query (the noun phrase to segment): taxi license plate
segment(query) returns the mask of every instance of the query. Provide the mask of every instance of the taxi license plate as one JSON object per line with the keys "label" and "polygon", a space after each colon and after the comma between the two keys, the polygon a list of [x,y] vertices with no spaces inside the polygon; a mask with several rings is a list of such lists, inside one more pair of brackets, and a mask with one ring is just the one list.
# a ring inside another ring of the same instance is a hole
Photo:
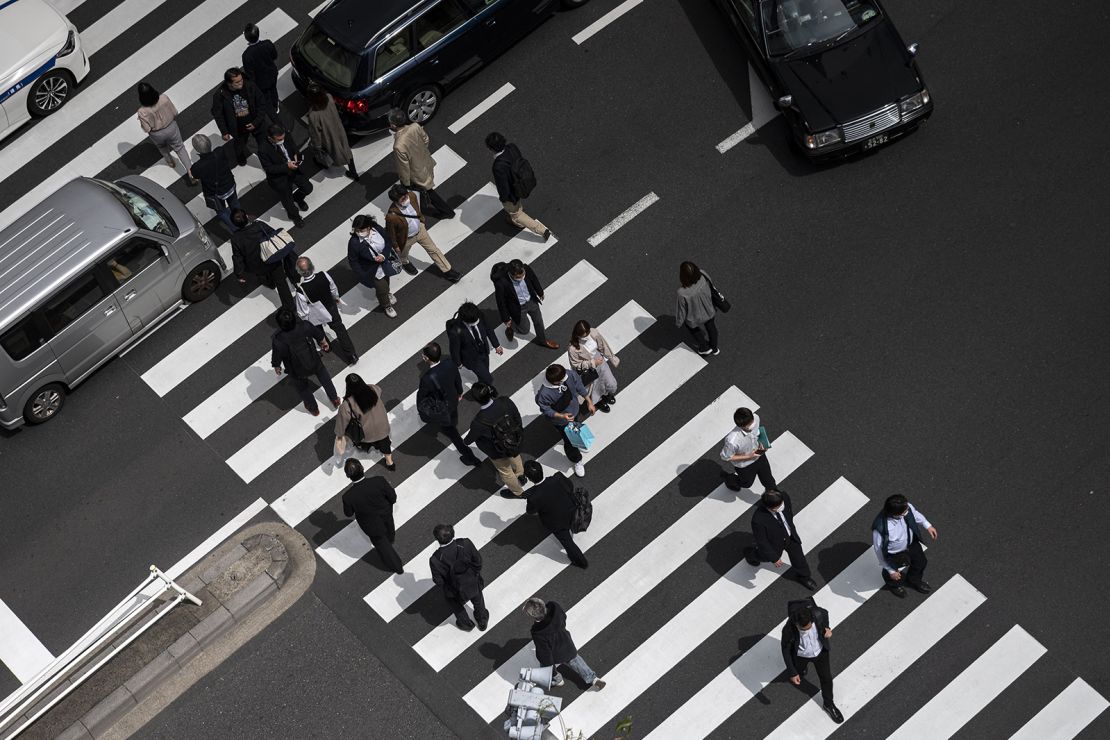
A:
{"label": "taxi license plate", "polygon": [[868,150],[881,145],[888,141],[888,135],[884,134],[880,134],[865,141],[863,145],[863,150]]}

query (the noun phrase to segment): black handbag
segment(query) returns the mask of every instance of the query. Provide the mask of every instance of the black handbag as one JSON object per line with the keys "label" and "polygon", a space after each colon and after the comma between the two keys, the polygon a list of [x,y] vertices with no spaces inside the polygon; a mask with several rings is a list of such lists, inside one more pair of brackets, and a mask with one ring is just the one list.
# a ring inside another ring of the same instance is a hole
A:
{"label": "black handbag", "polygon": [[716,309],[723,313],[727,313],[731,309],[731,304],[727,299],[722,292],[715,288],[715,285],[706,273],[702,272],[702,276],[706,279],[710,290],[712,303]]}
{"label": "black handbag", "polygon": [[437,423],[443,425],[451,424],[450,406],[436,377],[432,374],[431,379],[437,390],[439,395],[430,395],[423,398],[418,402],[417,407],[419,418],[425,423]]}
{"label": "black handbag", "polygon": [[597,368],[591,365],[590,367],[583,371],[579,372],[579,376],[581,381],[584,386],[589,386],[598,379],[599,375]]}
{"label": "black handbag", "polygon": [[353,444],[357,445],[363,443],[364,439],[364,431],[360,421],[360,417],[355,411],[355,404],[348,399],[347,403],[352,415],[345,428],[344,433],[347,438],[350,439]]}

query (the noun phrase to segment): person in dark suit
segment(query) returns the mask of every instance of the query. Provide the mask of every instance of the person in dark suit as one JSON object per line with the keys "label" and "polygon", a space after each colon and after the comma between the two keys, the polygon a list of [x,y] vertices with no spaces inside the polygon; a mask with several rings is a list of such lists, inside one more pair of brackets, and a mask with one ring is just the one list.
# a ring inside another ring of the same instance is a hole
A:
{"label": "person in dark suit", "polygon": [[240,68],[230,68],[225,72],[224,81],[217,89],[213,96],[211,114],[224,141],[232,141],[239,167],[245,165],[248,154],[248,136],[252,136],[260,149],[266,138],[266,127],[276,114],[256,84],[247,78]]}
{"label": "person in dark suit", "polygon": [[[428,369],[420,378],[417,394],[417,408],[423,422],[433,424],[451,440],[460,454],[460,459],[464,464],[475,467],[481,464],[465,441],[457,428],[458,418],[458,403],[463,394],[461,377],[457,368],[449,359],[443,359],[440,344],[431,341],[422,351],[423,360],[427,363]],[[425,410],[428,404],[437,402],[445,407],[443,414],[435,418],[426,417]]]}
{"label": "person in dark suit", "polygon": [[308,412],[314,416],[319,416],[320,410],[308,377],[315,375],[334,406],[337,410],[342,402],[335,388],[333,380],[317,349],[317,344],[326,353],[330,348],[322,328],[300,320],[292,309],[282,308],[277,311],[275,318],[278,328],[272,335],[271,365],[279,378],[284,370],[290,377]]}
{"label": "person in dark suit", "polygon": [[[490,460],[506,487],[499,494],[507,499],[523,496],[523,486],[527,481],[524,472],[523,461],[519,452],[519,443],[522,438],[523,426],[519,410],[511,398],[497,396],[495,389],[486,383],[479,382],[474,384],[471,390],[474,401],[480,405],[480,409],[473,419],[465,439],[466,443],[474,443]],[[509,449],[498,449],[495,425],[507,416],[517,434],[517,444],[515,452]]]}
{"label": "person in dark suit", "polygon": [[261,253],[261,243],[270,237],[263,222],[251,218],[243,209],[231,209],[230,219],[235,228],[230,239],[232,247],[233,271],[239,283],[245,285],[248,281],[247,275],[254,275],[267,287],[276,289],[283,307],[295,311],[295,301],[289,283],[296,282],[295,259],[292,255],[274,262],[264,262]]}
{"label": "person in dark suit", "polygon": [[790,602],[788,606],[789,617],[782,630],[781,647],[788,678],[792,684],[799,687],[810,663],[815,666],[820,682],[824,709],[837,724],[843,723],[844,717],[833,701],[833,682],[829,654],[830,639],[832,635],[828,611],[817,606],[810,597],[803,601]]}
{"label": "person in dark suit", "polygon": [[545,528],[562,544],[572,564],[583,569],[588,568],[588,561],[573,539],[571,527],[576,508],[572,495],[574,487],[571,481],[560,472],[545,480],[543,470],[540,464],[533,459],[524,464],[525,476],[535,485],[527,495],[526,512],[536,514]]}
{"label": "person in dark suit", "polygon": [[751,524],[755,538],[755,547],[747,549],[745,556],[749,564],[757,566],[762,562],[772,562],[776,568],[783,567],[782,555],[784,551],[788,554],[795,577],[803,586],[812,591],[817,589],[801,546],[801,541],[794,522],[792,505],[789,497],[784,491],[771,489],[764,492],[759,505],[753,514]]}
{"label": "person in dark suit", "polygon": [[543,287],[533,269],[518,259],[514,259],[507,263],[496,263],[491,270],[491,279],[494,285],[494,291],[500,317],[506,328],[506,338],[512,342],[515,331],[526,333],[532,330],[528,318],[535,324],[535,342],[550,349],[559,349],[559,344],[546,338],[544,321],[540,309],[540,305],[544,299]]}
{"label": "person in dark suit", "polygon": [[248,23],[244,29],[244,37],[248,44],[242,55],[243,68],[248,78],[254,82],[269,102],[274,112],[278,111],[280,104],[277,88],[278,72],[276,47],[269,39],[260,39],[260,31],[254,23]]}
{"label": "person in dark suit", "polygon": [[394,548],[395,530],[392,508],[398,499],[395,490],[383,477],[366,478],[360,461],[352,458],[345,461],[344,472],[353,484],[342,496],[344,515],[355,518],[360,528],[368,537],[387,568],[398,574],[404,573],[402,560]]}
{"label": "person in dark suit", "polygon": [[[488,627],[489,613],[485,606],[482,590],[484,581],[481,575],[482,559],[476,547],[467,538],[456,538],[453,527],[446,524],[437,524],[432,532],[440,547],[430,558],[430,567],[433,583],[440,587],[456,618],[456,626],[463,631],[473,630],[476,621],[479,630],[483,631]],[[465,605],[469,601],[472,605],[474,621],[468,616]]]}
{"label": "person in dark suit", "polygon": [[258,154],[269,185],[278,195],[290,220],[298,227],[305,225],[299,213],[309,208],[305,198],[313,189],[313,185],[300,169],[304,159],[302,154],[291,137],[287,137],[284,128],[276,123],[268,128],[266,142],[260,146]]}
{"label": "person in dark suit", "polygon": [[493,380],[489,368],[489,355],[492,348],[498,355],[502,355],[504,351],[495,333],[489,327],[477,305],[468,301],[461,305],[454,319],[449,322],[447,331],[452,361],[458,366],[465,367],[472,371],[482,383],[493,386]]}

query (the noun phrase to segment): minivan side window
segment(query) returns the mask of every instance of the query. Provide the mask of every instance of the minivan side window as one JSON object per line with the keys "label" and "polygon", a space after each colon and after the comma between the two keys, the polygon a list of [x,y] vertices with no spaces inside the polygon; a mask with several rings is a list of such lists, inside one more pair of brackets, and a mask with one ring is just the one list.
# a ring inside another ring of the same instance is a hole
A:
{"label": "minivan side window", "polygon": [[453,0],[442,0],[414,21],[412,25],[418,51],[426,50],[460,25],[465,19],[463,12]]}
{"label": "minivan side window", "polygon": [[0,337],[0,345],[14,361],[22,360],[31,354],[46,342],[46,338],[35,321],[33,316],[27,316],[11,328]]}
{"label": "minivan side window", "polygon": [[410,35],[410,29],[407,27],[395,36],[382,43],[377,52],[375,64],[375,79],[380,78],[410,58],[411,54]]}
{"label": "minivan side window", "polygon": [[163,253],[160,245],[152,240],[141,237],[134,237],[122,248],[105,262],[113,277],[119,285],[123,285],[134,276],[163,257]]}
{"label": "minivan side window", "polygon": [[106,296],[94,274],[89,273],[82,276],[49,302],[42,311],[52,332],[57,334],[100,302]]}

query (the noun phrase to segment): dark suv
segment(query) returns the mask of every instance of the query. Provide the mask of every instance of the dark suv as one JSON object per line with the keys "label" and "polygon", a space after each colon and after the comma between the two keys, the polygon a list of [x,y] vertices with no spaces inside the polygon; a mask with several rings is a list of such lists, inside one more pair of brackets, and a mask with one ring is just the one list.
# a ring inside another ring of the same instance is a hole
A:
{"label": "dark suv", "polygon": [[[413,121],[425,123],[438,111],[443,95],[548,18],[561,0],[336,0],[319,13],[290,51],[295,86],[303,92],[310,81],[317,83],[336,98],[346,128],[357,134],[379,131],[387,127],[386,116],[390,107],[402,107]],[[578,6],[586,0],[562,0],[563,5]]]}

